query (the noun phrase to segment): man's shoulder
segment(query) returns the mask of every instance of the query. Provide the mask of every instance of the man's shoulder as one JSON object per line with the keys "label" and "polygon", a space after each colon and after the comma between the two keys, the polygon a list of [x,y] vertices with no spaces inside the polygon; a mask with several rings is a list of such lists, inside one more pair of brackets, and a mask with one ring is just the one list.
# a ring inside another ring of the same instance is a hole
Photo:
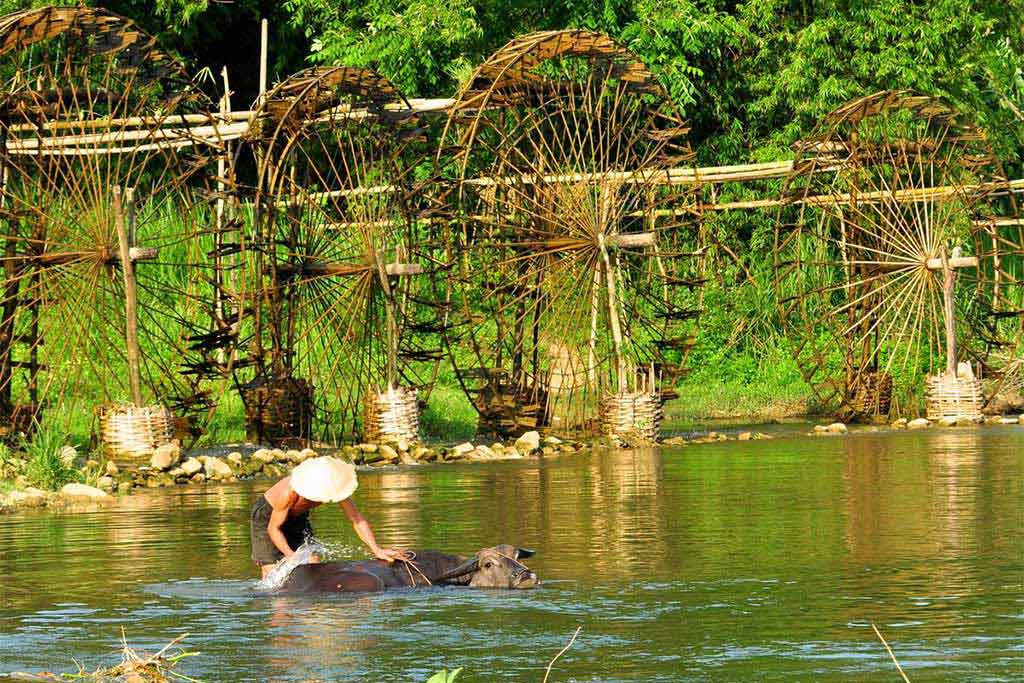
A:
{"label": "man's shoulder", "polygon": [[279,481],[266,491],[264,496],[273,508],[290,507],[298,500],[298,496],[291,487],[290,482],[290,477],[285,477]]}

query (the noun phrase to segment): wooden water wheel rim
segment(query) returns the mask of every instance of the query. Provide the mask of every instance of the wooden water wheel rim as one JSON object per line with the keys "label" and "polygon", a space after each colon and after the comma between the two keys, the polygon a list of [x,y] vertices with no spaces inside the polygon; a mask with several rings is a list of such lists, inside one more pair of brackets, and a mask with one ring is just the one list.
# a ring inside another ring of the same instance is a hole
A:
{"label": "wooden water wheel rim", "polygon": [[[794,342],[794,356],[822,406],[843,414],[854,413],[864,385],[880,373],[894,379],[893,410],[914,415],[920,408],[924,374],[940,371],[933,359],[946,354],[946,367],[955,369],[957,359],[975,362],[990,379],[1000,375],[996,353],[1018,348],[1021,335],[1021,259],[1024,237],[1017,222],[994,219],[1019,213],[1006,176],[983,131],[937,99],[905,91],[885,91],[849,102],[825,118],[816,135],[797,145],[798,155],[783,188],[784,203],[776,229],[775,282],[781,314]],[[836,348],[842,348],[843,362],[829,360]]]}
{"label": "wooden water wheel rim", "polygon": [[[572,331],[595,327],[599,321],[585,321],[594,295],[604,302],[598,315],[613,332],[592,332],[583,349],[569,348],[568,375],[561,371],[575,392],[588,393],[586,414],[571,419],[579,424],[596,419],[597,377],[613,355],[616,368],[612,391],[626,391],[636,370],[645,370],[652,361],[663,365],[666,355],[649,343],[642,351],[637,339],[653,340],[656,315],[685,317],[691,334],[700,305],[678,308],[668,295],[654,318],[644,316],[658,306],[647,300],[684,281],[698,290],[697,277],[678,277],[670,264],[696,250],[680,248],[677,236],[689,215],[654,207],[686,204],[694,188],[676,194],[654,182],[662,168],[693,159],[688,143],[678,141],[689,131],[658,82],[634,55],[603,34],[572,29],[537,33],[515,39],[481,65],[451,107],[445,134],[457,138],[456,151],[458,215],[462,216],[461,236],[450,235],[454,261],[464,270],[455,285],[461,289],[462,331],[451,335],[450,346],[462,345],[482,368],[466,368],[466,360],[453,352],[459,382],[471,397],[486,388],[492,394],[508,391],[507,380],[519,385],[525,405],[546,401],[540,385],[553,375],[539,371],[538,342],[560,344],[554,319],[571,312],[561,323]],[[516,330],[513,340],[487,328],[505,316],[514,329],[529,317],[534,339],[527,343]],[[579,65],[579,79],[552,75],[556,67]],[[530,366],[503,358],[521,356],[526,345],[533,348]],[[580,377],[573,354],[588,356],[585,381]],[[645,261],[661,269],[659,284],[651,285]],[[496,311],[481,312],[490,299],[507,295]],[[511,311],[528,298],[535,313]],[[483,169],[471,168],[478,158],[495,159]],[[470,279],[496,280],[481,291]],[[677,335],[678,349],[690,350]],[[552,176],[560,182],[535,182]],[[590,145],[593,158],[584,158]],[[622,328],[627,318],[633,329]]]}
{"label": "wooden water wheel rim", "polygon": [[183,65],[159,48],[155,37],[139,29],[133,21],[102,8],[74,7],[55,7],[51,6],[14,12],[0,18],[0,56],[26,50],[42,42],[62,37],[77,44],[86,54],[105,55],[117,60],[117,65],[125,72],[132,72],[144,80],[162,80],[174,85],[173,90],[181,89],[189,82]]}

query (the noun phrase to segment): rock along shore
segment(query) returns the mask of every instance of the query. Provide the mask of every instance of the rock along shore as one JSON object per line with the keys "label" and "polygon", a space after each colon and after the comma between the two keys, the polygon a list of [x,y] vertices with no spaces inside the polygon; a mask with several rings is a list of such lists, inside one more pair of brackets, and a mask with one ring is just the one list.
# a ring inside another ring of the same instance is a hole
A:
{"label": "rock along shore", "polygon": [[[264,448],[234,450],[223,456],[183,453],[179,443],[173,442],[157,448],[147,462],[131,468],[117,466],[114,462],[101,463],[86,461],[84,472],[93,473],[94,485],[70,484],[58,492],[45,491],[18,481],[18,488],[0,496],[0,512],[29,507],[62,507],[72,501],[89,500],[94,503],[112,499],[112,494],[128,494],[137,489],[236,481],[246,479],[283,477],[296,465],[319,454],[331,454],[366,468],[437,463],[493,461],[555,456],[581,452],[591,447],[587,444],[529,431],[511,444],[494,443],[489,445],[466,442],[455,445],[434,447],[400,440],[378,443],[364,443],[320,450]],[[85,488],[93,492],[91,496],[84,496]]]}
{"label": "rock along shore", "polygon": [[[574,441],[530,431],[509,444],[495,443],[488,445],[466,442],[449,446],[432,446],[400,440],[377,443],[362,443],[317,451],[311,448],[297,449],[262,448],[230,451],[226,456],[183,453],[177,441],[156,449],[148,462],[137,467],[121,469],[111,461],[103,465],[91,460],[86,462],[85,471],[100,474],[92,477],[96,486],[70,483],[57,492],[36,489],[17,479],[17,489],[0,494],[0,513],[28,507],[91,507],[113,500],[113,494],[128,494],[137,489],[238,481],[246,479],[283,477],[296,465],[319,454],[335,455],[364,468],[459,462],[480,462],[556,456],[586,451],[595,446],[625,448],[658,445],[674,446],[777,438],[761,432],[747,430],[728,435],[714,430],[687,436],[671,436],[655,444],[619,436],[605,437],[589,442]],[[992,425],[1024,425],[1024,416],[990,416],[982,420],[959,418],[896,420],[888,424],[876,425],[873,429],[911,430],[938,427],[976,426],[981,423]],[[816,425],[808,434],[814,436],[841,436],[850,432],[843,422]]]}

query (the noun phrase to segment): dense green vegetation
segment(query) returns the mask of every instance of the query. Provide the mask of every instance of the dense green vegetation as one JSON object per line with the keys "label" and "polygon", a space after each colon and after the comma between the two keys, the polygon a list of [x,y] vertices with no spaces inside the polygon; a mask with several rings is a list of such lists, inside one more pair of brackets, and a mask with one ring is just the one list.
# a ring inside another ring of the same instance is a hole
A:
{"label": "dense green vegetation", "polygon": [[[182,57],[194,71],[228,65],[239,104],[253,100],[256,88],[259,16],[270,19],[272,76],[280,78],[310,63],[337,63],[375,67],[413,96],[442,96],[452,93],[484,58],[516,35],[536,30],[582,27],[606,32],[622,41],[656,72],[694,126],[693,136],[703,163],[729,163],[777,158],[811,130],[820,117],[849,99],[881,89],[909,88],[943,97],[987,127],[1005,158],[1016,160],[1024,143],[1024,5],[1018,0],[938,0],[922,3],[894,0],[825,1],[757,0],[738,2],[679,0],[607,0],[600,2],[518,0],[386,1],[286,0],[282,2],[187,0],[107,0],[98,4],[134,19]],[[1,0],[1,12],[55,2]]]}
{"label": "dense green vegetation", "polygon": [[[189,0],[108,0],[99,4],[132,18],[185,60],[192,71],[230,69],[235,107],[246,106],[257,94],[258,18],[270,19],[272,81],[314,62],[375,67],[413,96],[452,95],[484,58],[514,36],[534,30],[580,27],[605,31],[624,43],[655,71],[693,126],[691,139],[701,164],[712,165],[774,160],[792,156],[791,145],[811,133],[822,116],[849,99],[882,89],[907,88],[943,97],[987,129],[1011,176],[1020,176],[1024,132],[1024,4],[1019,0],[938,0],[922,3],[899,0],[746,0],[606,0],[602,2],[506,0],[369,0],[357,3],[334,0],[233,1]],[[808,396],[781,334],[770,296],[771,232],[776,216],[770,212],[728,212],[709,219],[707,225],[731,251],[709,285],[701,333],[678,409],[686,416],[798,411]],[[424,417],[429,429],[446,432],[468,411],[455,389],[441,388],[434,397],[442,408]],[[776,182],[722,188],[721,200],[770,196],[780,188]],[[1,0],[0,11],[51,3]]]}

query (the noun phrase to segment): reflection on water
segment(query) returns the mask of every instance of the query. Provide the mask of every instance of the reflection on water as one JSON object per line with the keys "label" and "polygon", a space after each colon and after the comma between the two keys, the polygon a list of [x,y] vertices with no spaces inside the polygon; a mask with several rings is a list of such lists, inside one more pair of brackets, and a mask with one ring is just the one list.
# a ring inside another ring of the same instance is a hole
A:
{"label": "reflection on water", "polygon": [[[76,655],[88,668],[110,660],[124,626],[133,647],[155,649],[182,632],[203,656],[189,661],[188,673],[210,681],[321,680],[419,681],[440,667],[467,666],[466,681],[535,680],[578,623],[584,634],[560,663],[558,680],[699,680],[846,681],[891,676],[891,664],[869,629],[872,621],[883,629],[915,683],[962,678],[974,681],[1021,680],[1024,645],[1024,456],[1024,430],[1011,427],[855,434],[847,438],[796,438],[603,453],[554,460],[410,468],[362,475],[357,501],[385,545],[465,552],[504,541],[538,549],[530,563],[545,583],[539,590],[512,593],[439,589],[356,596],[279,597],[254,595],[248,544],[248,509],[266,483],[147,492],[90,514],[64,515],[31,512],[0,518],[0,670],[71,669]],[[361,557],[365,553],[339,510],[319,510],[312,517],[318,534],[343,556]]]}

